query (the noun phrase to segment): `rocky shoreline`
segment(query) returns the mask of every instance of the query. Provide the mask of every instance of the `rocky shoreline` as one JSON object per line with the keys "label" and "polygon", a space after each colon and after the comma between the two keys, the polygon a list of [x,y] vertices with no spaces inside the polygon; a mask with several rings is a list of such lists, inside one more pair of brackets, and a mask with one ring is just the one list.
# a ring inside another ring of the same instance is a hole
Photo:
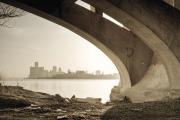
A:
{"label": "rocky shoreline", "polygon": [[133,120],[180,120],[180,99],[173,100],[169,100],[158,102],[136,103],[132,103],[126,100],[122,102],[101,104],[99,99],[87,98],[88,99],[77,98],[74,96],[70,99],[61,97],[60,95],[51,95],[43,93],[30,91],[31,90],[26,90],[21,87],[5,86],[0,86],[0,120],[58,120]]}
{"label": "rocky shoreline", "polygon": [[28,90],[23,89],[22,87],[10,86],[0,86],[0,120],[28,120],[26,119],[33,120],[35,119],[40,120],[84,120],[100,120],[100,115],[109,108],[110,108],[110,106],[100,103],[100,99],[90,98],[82,99],[84,98],[75,98],[75,96],[74,96],[70,99],[61,97],[61,96],[57,94],[55,95],[50,95],[45,93],[35,92]]}

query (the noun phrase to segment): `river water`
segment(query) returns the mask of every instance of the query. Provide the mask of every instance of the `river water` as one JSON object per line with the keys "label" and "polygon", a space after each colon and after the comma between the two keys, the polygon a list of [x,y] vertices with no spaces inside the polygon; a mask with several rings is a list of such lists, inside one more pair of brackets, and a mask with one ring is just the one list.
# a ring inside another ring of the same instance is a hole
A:
{"label": "river water", "polygon": [[111,90],[114,86],[119,84],[119,80],[115,79],[109,80],[79,80],[71,79],[73,80],[67,79],[23,79],[25,80],[19,79],[15,79],[17,80],[5,80],[0,82],[4,85],[13,86],[21,86],[25,88],[23,89],[26,89],[38,92],[42,92],[47,93],[52,95],[57,94],[58,94],[64,97],[70,98],[74,95],[77,97],[83,98],[90,97],[102,98],[102,101],[103,103],[109,101],[109,97]]}

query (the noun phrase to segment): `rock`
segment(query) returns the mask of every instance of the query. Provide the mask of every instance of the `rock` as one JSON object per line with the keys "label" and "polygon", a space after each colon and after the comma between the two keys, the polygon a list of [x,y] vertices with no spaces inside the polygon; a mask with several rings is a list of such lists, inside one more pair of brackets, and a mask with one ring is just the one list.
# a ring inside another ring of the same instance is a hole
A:
{"label": "rock", "polygon": [[67,112],[61,109],[57,109],[56,112],[66,113]]}
{"label": "rock", "polygon": [[17,108],[30,106],[32,104],[30,102],[23,99],[18,98],[13,96],[1,95],[0,98],[0,107],[1,109],[6,108]]}
{"label": "rock", "polygon": [[122,99],[122,95],[120,93],[120,87],[118,86],[114,86],[111,91],[110,97],[110,101],[113,102],[121,101]]}
{"label": "rock", "polygon": [[31,111],[33,111],[33,112],[37,114],[38,113],[44,113],[42,114],[47,113],[51,112],[51,109],[49,108],[40,108],[40,107]]}
{"label": "rock", "polygon": [[82,115],[75,113],[77,114],[67,115],[61,116],[57,116],[57,120],[86,120],[86,119],[84,115]]}
{"label": "rock", "polygon": [[67,120],[68,118],[68,116],[66,115],[62,116],[57,116],[57,120]]}
{"label": "rock", "polygon": [[71,98],[71,99],[75,99],[76,98],[74,94]]}
{"label": "rock", "polygon": [[120,87],[118,86],[114,86],[111,91],[110,97],[110,101],[114,103],[124,102],[125,103],[132,103],[131,99],[128,97],[121,94]]}
{"label": "rock", "polygon": [[88,97],[86,98],[74,98],[73,100],[77,101],[78,102],[88,103],[93,104],[97,104],[101,103],[101,98],[96,98]]}
{"label": "rock", "polygon": [[62,109],[57,109],[56,112],[62,112]]}
{"label": "rock", "polygon": [[56,94],[54,98],[60,103],[66,102],[65,98],[62,97],[58,94]]}
{"label": "rock", "polygon": [[65,98],[65,102],[69,103],[71,101],[69,99]]}
{"label": "rock", "polygon": [[123,100],[123,102],[128,103],[132,103],[132,102],[129,97],[125,96]]}

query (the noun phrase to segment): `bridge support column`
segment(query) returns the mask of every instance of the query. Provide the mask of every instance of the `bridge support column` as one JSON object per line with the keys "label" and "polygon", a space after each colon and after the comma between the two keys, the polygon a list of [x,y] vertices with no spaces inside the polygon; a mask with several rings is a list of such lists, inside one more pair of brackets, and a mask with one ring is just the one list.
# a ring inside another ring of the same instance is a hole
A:
{"label": "bridge support column", "polygon": [[161,61],[157,56],[154,56],[152,63],[148,70],[146,74],[141,81],[131,88],[126,90],[126,91],[121,92],[120,90],[118,93],[119,87],[115,87],[112,89],[111,98],[112,101],[116,101],[120,100],[125,96],[129,97],[133,103],[145,102],[150,101],[158,101],[167,99],[171,99],[178,98],[180,95],[180,90],[178,89],[170,89],[169,87],[170,85],[168,75],[165,67]]}

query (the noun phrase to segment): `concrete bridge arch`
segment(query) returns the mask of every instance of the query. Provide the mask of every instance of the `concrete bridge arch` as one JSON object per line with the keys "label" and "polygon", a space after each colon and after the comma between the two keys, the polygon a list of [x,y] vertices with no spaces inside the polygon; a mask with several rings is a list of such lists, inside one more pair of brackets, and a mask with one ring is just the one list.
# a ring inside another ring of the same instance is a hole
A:
{"label": "concrete bridge arch", "polygon": [[[162,61],[161,62],[165,68],[168,79],[168,83],[166,80],[165,83],[170,84],[166,86],[166,89],[179,89],[179,71],[179,59],[178,55],[180,50],[178,46],[179,44],[179,36],[178,32],[180,27],[179,26],[180,22],[178,21],[179,19],[179,11],[171,6],[167,5],[166,3],[161,0],[154,0],[150,1],[142,0],[106,0],[108,1],[100,0],[96,1],[86,0],[82,0],[94,6],[110,16],[114,18],[122,23],[141,39],[146,45],[150,47],[153,52],[155,57],[159,59],[158,61]],[[147,89],[147,84],[145,84],[140,87],[144,87],[144,88],[140,90]],[[148,73],[144,76],[148,76],[150,75],[146,75],[150,73],[152,78],[152,74],[151,72],[146,72]],[[133,92],[137,89],[132,89]],[[153,66],[155,65],[150,65]],[[152,68],[151,66],[150,69]],[[153,70],[156,71],[158,70]]]}
{"label": "concrete bridge arch", "polygon": [[[91,42],[101,49],[111,59],[118,69],[122,78],[122,86],[111,91],[115,93],[111,95],[113,99],[119,99],[122,95],[126,95],[130,97],[133,101],[137,102],[141,101],[158,100],[165,97],[169,96],[169,91],[180,88],[180,67],[178,57],[180,56],[177,54],[180,48],[173,49],[166,41],[168,38],[164,36],[165,35],[157,32],[161,29],[157,29],[156,24],[150,25],[151,22],[142,20],[139,14],[140,13],[150,18],[159,13],[152,13],[143,8],[148,4],[152,5],[156,5],[157,9],[161,8],[164,9],[167,7],[161,0],[153,0],[152,2],[148,2],[148,0],[123,0],[119,1],[115,0],[82,0],[88,3],[95,7],[98,12],[94,13],[74,4],[75,0],[62,0],[61,2],[55,1],[52,3],[51,1],[47,1],[42,4],[41,5],[42,1],[38,0],[33,1],[31,0],[0,0],[2,1],[21,8],[28,11],[50,20],[63,26],[69,29],[83,37]],[[119,27],[111,22],[102,17],[101,12],[104,12],[122,23],[132,31],[128,31]],[[131,12],[132,7],[128,4],[133,4],[137,5],[138,9],[145,10],[140,12]],[[171,30],[179,30],[179,24],[176,20],[176,26],[174,25]],[[170,20],[163,24],[162,25],[165,29],[167,24],[171,24],[169,22],[174,20]],[[175,34],[172,35],[174,41],[177,42],[178,40]],[[176,16],[179,16],[179,12],[175,10],[175,13],[172,11]],[[160,83],[154,85],[155,81],[159,79]],[[157,87],[160,84],[166,84],[158,89]],[[162,9],[161,14],[166,16],[166,11],[164,14]],[[149,83],[153,86],[148,87]],[[150,99],[153,95],[154,99]],[[157,20],[152,22],[157,23]],[[163,30],[166,34],[166,30],[162,29]],[[155,72],[160,73],[155,75]],[[163,79],[162,76],[167,76]],[[158,72],[159,70],[164,72]],[[132,84],[133,88],[130,88]],[[158,20],[162,18],[158,18]],[[148,93],[148,95],[144,94]],[[152,6],[148,7],[151,8]]]}

